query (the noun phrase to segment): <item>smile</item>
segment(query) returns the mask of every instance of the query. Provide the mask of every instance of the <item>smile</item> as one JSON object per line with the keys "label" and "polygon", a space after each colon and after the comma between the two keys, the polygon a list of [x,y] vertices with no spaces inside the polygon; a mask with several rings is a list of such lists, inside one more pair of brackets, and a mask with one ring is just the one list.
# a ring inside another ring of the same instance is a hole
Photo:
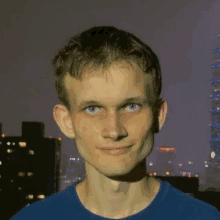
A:
{"label": "smile", "polygon": [[117,149],[102,149],[100,150],[106,154],[111,155],[120,155],[125,154],[129,152],[132,146],[128,146],[128,147]]}

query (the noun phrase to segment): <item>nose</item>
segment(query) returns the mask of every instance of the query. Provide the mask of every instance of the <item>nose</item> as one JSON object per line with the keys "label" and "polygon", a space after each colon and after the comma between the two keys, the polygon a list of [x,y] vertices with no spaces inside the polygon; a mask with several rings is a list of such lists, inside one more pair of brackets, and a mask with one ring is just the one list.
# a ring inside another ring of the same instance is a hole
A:
{"label": "nose", "polygon": [[103,133],[103,137],[105,138],[109,138],[115,141],[116,140],[121,139],[127,136],[128,136],[127,132],[120,119],[120,118],[115,115],[110,115],[112,116],[108,117],[104,124]]}

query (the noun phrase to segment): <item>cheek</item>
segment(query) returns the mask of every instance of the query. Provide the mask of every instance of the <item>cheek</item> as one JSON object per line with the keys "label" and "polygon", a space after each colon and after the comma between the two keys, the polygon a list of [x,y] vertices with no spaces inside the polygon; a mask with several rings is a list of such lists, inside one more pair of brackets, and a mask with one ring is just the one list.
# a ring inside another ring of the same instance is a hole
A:
{"label": "cheek", "polygon": [[[97,125],[91,120],[87,120],[78,118],[75,122],[75,125],[74,125],[76,133],[77,133],[77,135],[80,139],[84,139],[84,141],[86,141],[85,137],[90,138],[90,137],[93,138],[94,136],[98,131]],[[91,141],[90,139],[89,141]]]}
{"label": "cheek", "polygon": [[152,116],[148,110],[147,112],[145,112],[139,115],[133,119],[128,123],[130,123],[130,127],[133,132],[138,133],[141,135],[141,133],[143,134],[151,130],[151,125],[152,127],[153,120]]}

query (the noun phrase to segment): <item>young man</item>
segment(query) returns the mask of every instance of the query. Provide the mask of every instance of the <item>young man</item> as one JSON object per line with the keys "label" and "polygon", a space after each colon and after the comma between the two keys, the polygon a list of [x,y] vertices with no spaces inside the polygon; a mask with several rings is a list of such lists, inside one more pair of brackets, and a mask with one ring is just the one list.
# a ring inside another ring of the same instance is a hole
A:
{"label": "young man", "polygon": [[[54,109],[54,118],[63,133],[70,138],[75,138],[79,153],[85,160],[86,173],[87,177],[76,188],[79,198],[85,207],[98,215],[113,218],[120,218],[129,216],[143,209],[149,205],[155,197],[159,190],[160,186],[159,182],[154,179],[147,176],[146,167],[146,158],[152,150],[154,141],[152,132],[153,120],[153,113],[146,100],[146,84],[148,80],[144,81],[144,75],[137,67],[133,68],[124,62],[123,63],[112,65],[108,73],[112,79],[107,80],[99,75],[91,77],[87,77],[81,82],[67,76],[66,81],[66,85],[69,92],[70,101],[74,100],[75,104],[71,115],[63,105],[56,105]],[[167,112],[167,105],[165,101],[159,117],[159,123],[162,128]],[[125,103],[125,99],[135,99]],[[91,104],[92,99],[98,103]],[[89,71],[84,74],[92,75]]]}
{"label": "young man", "polygon": [[[71,139],[75,139],[77,150],[85,161],[86,178],[63,191],[53,195],[22,210],[11,220],[24,219],[65,219],[102,219],[106,218],[117,219],[129,217],[133,219],[178,219],[182,220],[191,219],[220,219],[218,211],[213,207],[191,197],[174,188],[167,183],[159,181],[148,175],[146,167],[146,159],[153,150],[154,142],[154,134],[163,127],[167,113],[167,102],[163,100],[162,104],[158,104],[161,88],[161,76],[159,62],[156,56],[150,48],[128,32],[121,31],[113,27],[95,27],[72,38],[67,46],[55,58],[53,62],[57,78],[56,85],[59,97],[65,103],[55,105],[53,112],[54,119],[64,135]],[[78,73],[80,77],[76,78]]]}

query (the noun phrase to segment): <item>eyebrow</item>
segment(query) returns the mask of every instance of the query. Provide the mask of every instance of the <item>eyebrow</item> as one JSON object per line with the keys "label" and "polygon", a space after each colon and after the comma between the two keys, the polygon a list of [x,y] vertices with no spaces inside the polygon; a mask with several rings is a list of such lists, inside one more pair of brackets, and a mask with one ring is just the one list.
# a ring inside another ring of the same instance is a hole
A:
{"label": "eyebrow", "polygon": [[[133,102],[145,102],[147,98],[144,96],[135,96],[137,97],[132,97],[124,99],[118,106],[119,107],[120,107],[128,103]],[[81,108],[83,108],[90,105],[98,105],[102,106],[104,105],[100,102],[96,100],[85,100],[81,102],[78,107]]]}

